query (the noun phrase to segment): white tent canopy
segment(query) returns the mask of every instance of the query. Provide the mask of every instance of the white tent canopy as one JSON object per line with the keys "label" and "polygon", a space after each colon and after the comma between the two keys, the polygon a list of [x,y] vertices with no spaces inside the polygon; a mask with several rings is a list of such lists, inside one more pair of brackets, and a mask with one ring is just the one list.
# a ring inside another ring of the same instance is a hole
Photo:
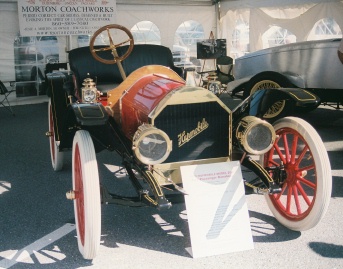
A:
{"label": "white tent canopy", "polygon": [[[308,40],[311,31],[316,23],[321,19],[331,19],[336,22],[340,29],[343,29],[343,1],[320,1],[320,4],[315,1],[303,1],[299,5],[299,1],[272,1],[264,0],[266,1],[257,1],[254,3],[251,1],[236,1],[234,6],[232,2],[223,2],[224,9],[228,11],[222,15],[220,27],[222,38],[227,38],[228,44],[232,44],[232,34],[233,30],[237,25],[237,20],[241,19],[249,25],[249,36],[250,52],[265,48],[263,47],[262,35],[272,26],[278,26],[288,30],[295,36],[297,42]],[[293,2],[297,2],[297,4],[290,5]],[[281,2],[277,4],[274,2]]]}
{"label": "white tent canopy", "polygon": [[[198,22],[202,26],[206,39],[212,31],[216,37],[227,39],[227,53],[232,55],[235,49],[235,44],[240,23],[245,25],[245,45],[248,49],[244,53],[264,48],[263,34],[272,26],[277,26],[287,30],[295,36],[297,42],[307,40],[311,31],[318,20],[328,18],[334,20],[339,29],[343,29],[343,1],[295,0],[224,0],[220,1],[198,0],[116,0],[116,22],[130,29],[139,22],[146,21],[151,21],[159,30],[162,45],[173,48],[175,33],[182,23],[190,20]],[[17,0],[0,0],[0,45],[2,49],[0,56],[0,79],[4,81],[11,81],[16,80],[15,71],[14,40],[19,36],[19,26]],[[61,63],[67,61],[66,50],[68,46],[73,47],[77,45],[77,37],[73,36],[69,45],[67,36],[58,36],[59,52],[59,59]],[[240,39],[244,33],[242,31]]]}

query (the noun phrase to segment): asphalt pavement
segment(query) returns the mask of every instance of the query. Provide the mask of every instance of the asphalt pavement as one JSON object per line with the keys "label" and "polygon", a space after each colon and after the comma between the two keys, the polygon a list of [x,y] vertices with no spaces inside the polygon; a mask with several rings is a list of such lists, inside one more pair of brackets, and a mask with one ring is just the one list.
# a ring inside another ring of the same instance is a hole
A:
{"label": "asphalt pavement", "polygon": [[[271,214],[262,195],[250,194],[246,195],[254,244],[254,248],[250,250],[194,259],[189,254],[185,248],[190,246],[190,238],[184,204],[176,204],[170,210],[160,211],[150,207],[131,208],[113,205],[102,205],[102,235],[99,255],[92,261],[84,260],[78,251],[72,202],[65,199],[65,193],[71,189],[71,152],[66,152],[64,170],[55,173],[51,168],[48,138],[44,137],[48,127],[47,112],[47,102],[37,104],[13,106],[16,116],[12,116],[6,109],[0,107],[0,268],[23,268],[27,269],[56,268],[121,268],[164,268],[168,269],[181,268],[203,269],[240,268],[244,269],[267,268],[317,268],[324,269],[343,268],[343,217],[342,213],[343,195],[343,111],[321,107],[303,116],[307,120],[317,129],[325,144],[330,158],[333,176],[333,190],[329,209],[323,220],[313,229],[302,232],[291,231],[279,224]],[[132,188],[121,171],[117,171],[120,163],[115,153],[101,152],[97,156],[101,178],[108,183],[114,183],[112,187],[120,193],[130,195]],[[234,105],[239,101],[227,99]]]}

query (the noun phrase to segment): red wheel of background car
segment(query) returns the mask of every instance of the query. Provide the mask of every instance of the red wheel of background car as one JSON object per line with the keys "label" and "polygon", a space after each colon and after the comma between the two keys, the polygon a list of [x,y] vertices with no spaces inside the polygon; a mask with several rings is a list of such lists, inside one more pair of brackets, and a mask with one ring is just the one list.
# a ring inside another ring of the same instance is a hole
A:
{"label": "red wheel of background car", "polygon": [[93,259],[96,255],[99,249],[101,232],[101,210],[100,191],[98,169],[93,142],[88,131],[82,130],[76,132],[74,137],[72,153],[73,189],[75,194],[74,205],[74,212],[76,224],[78,247],[80,252],[85,259]]}
{"label": "red wheel of background car", "polygon": [[275,122],[274,126],[277,136],[277,138],[271,150],[260,158],[265,167],[274,167],[280,166],[283,162],[287,176],[282,188],[281,194],[267,194],[266,199],[269,207],[276,218],[280,223],[292,230],[301,231],[309,229],[315,226],[323,217],[328,207],[331,195],[332,183],[331,169],[329,159],[324,145],[320,137],[313,127],[308,123],[301,119],[293,117],[286,117]]}
{"label": "red wheel of background car", "polygon": [[53,108],[51,104],[51,99],[49,99],[48,108],[49,131],[49,133],[50,153],[52,166],[54,170],[54,171],[58,171],[62,169],[63,165],[63,159],[64,155],[62,151],[61,153],[58,148],[58,143],[55,138],[54,118],[53,117]]}

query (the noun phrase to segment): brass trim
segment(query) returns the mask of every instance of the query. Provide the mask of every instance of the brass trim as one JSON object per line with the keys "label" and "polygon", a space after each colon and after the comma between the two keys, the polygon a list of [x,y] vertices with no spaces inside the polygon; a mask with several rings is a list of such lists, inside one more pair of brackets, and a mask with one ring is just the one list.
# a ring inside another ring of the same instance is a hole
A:
{"label": "brass trim", "polygon": [[155,118],[163,111],[166,106],[171,105],[192,104],[199,103],[216,102],[229,113],[231,113],[231,110],[215,95],[211,92],[206,89],[201,87],[191,86],[183,86],[174,90],[167,94],[151,112],[148,117],[151,119],[151,124],[154,125]]}
{"label": "brass trim", "polygon": [[310,101],[317,100],[316,96],[309,92],[309,91],[303,89],[301,89],[309,95],[312,96],[312,100],[311,98],[303,98],[305,99],[300,98],[296,95],[289,91],[287,92],[296,98],[297,100],[306,101]]}
{"label": "brass trim", "polygon": [[256,160],[251,159],[250,162],[254,164],[256,168],[258,168],[261,172],[262,173],[264,174],[266,179],[271,183],[275,182],[274,181],[270,176],[269,174],[265,169],[260,163],[255,161]]}
{"label": "brass trim", "polygon": [[146,75],[156,74],[160,74],[176,81],[185,83],[185,81],[174,71],[167,67],[159,65],[150,65],[139,68],[133,72],[119,85],[113,89],[108,92],[108,103],[111,107],[113,111],[115,121],[119,124],[121,124],[120,120],[121,106],[121,99],[125,91],[129,90],[134,84],[137,80]]}
{"label": "brass trim", "polygon": [[[270,149],[274,144],[274,142],[276,138],[276,134],[274,129],[272,125],[268,122],[254,116],[245,116],[245,117],[241,119],[237,126],[236,133],[236,137],[242,148],[247,152],[254,155],[260,155],[265,153],[270,150]],[[249,142],[248,139],[250,131],[257,126],[262,126],[266,127],[269,131],[271,135],[271,139],[269,145],[263,149],[258,150],[251,147],[248,142]]]}
{"label": "brass trim", "polygon": [[150,171],[146,171],[147,179],[149,180],[150,184],[149,184],[158,197],[164,197],[164,195],[162,189],[161,190],[160,186],[157,181],[155,176]]}
{"label": "brass trim", "polygon": [[189,131],[190,132],[184,131],[182,132],[177,135],[178,137],[178,145],[179,149],[181,147],[190,141],[195,137],[204,131],[210,126],[204,117],[201,122],[199,121],[198,120],[197,127]]}
{"label": "brass trim", "polygon": [[[167,159],[169,155],[172,150],[172,143],[168,135],[163,131],[149,124],[144,124],[143,122],[143,124],[139,126],[133,137],[132,142],[132,148],[135,155],[138,160],[145,164],[151,165],[161,163]],[[140,152],[140,143],[151,134],[159,135],[159,136],[163,137],[164,141],[160,140],[167,145],[166,150],[164,154],[160,159],[156,160],[150,160]]]}
{"label": "brass trim", "polygon": [[229,146],[228,150],[229,156],[227,157],[231,158],[232,152],[232,111],[214,94],[206,89],[202,87],[190,86],[183,86],[176,89],[167,94],[159,103],[155,108],[149,115],[150,123],[155,126],[155,120],[159,114],[163,111],[166,106],[170,105],[189,104],[202,103],[213,102],[217,102],[224,110],[228,112],[229,116],[229,122],[227,123],[229,130],[228,129],[229,139]]}

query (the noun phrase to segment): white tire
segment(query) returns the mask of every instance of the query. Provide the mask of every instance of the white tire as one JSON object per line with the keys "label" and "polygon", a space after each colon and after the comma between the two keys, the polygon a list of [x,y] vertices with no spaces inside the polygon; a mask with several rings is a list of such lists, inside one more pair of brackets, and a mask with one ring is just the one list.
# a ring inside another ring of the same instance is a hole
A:
{"label": "white tire", "polygon": [[308,123],[301,119],[293,117],[286,117],[275,122],[274,126],[277,136],[277,138],[272,149],[261,158],[261,163],[266,167],[280,166],[281,162],[283,162],[287,176],[283,185],[282,192],[278,194],[265,195],[269,207],[276,219],[282,224],[292,230],[299,231],[307,230],[317,225],[326,213],[330,201],[332,186],[332,181],[331,168],[327,152],[323,143],[320,137],[314,128]]}
{"label": "white tire", "polygon": [[56,141],[55,135],[54,118],[53,116],[54,110],[51,103],[51,99],[49,99],[48,108],[49,131],[50,135],[49,134],[50,153],[52,166],[54,171],[60,171],[63,167],[63,165],[64,153],[59,151],[59,141]]}
{"label": "white tire", "polygon": [[100,190],[98,169],[93,142],[88,131],[82,130],[76,132],[73,142],[72,157],[73,189],[75,194],[74,205],[74,211],[76,224],[78,247],[80,252],[85,259],[93,259],[97,254],[100,245],[101,227],[101,209]]}

